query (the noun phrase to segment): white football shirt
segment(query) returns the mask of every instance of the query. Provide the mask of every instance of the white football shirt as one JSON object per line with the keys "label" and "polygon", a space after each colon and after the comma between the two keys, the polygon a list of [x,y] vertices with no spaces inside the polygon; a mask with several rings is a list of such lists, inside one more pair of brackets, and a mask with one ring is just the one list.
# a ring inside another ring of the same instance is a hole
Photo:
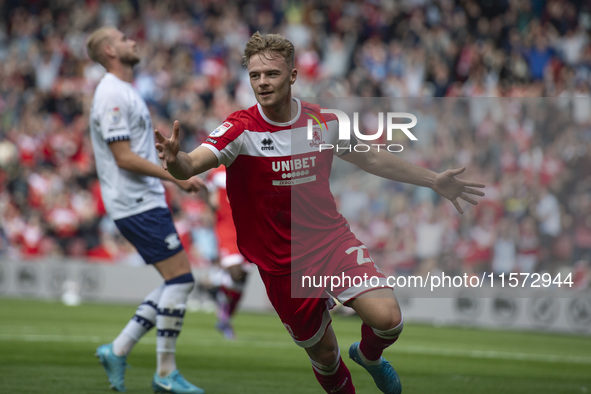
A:
{"label": "white football shirt", "polygon": [[91,138],[102,195],[107,212],[115,220],[131,216],[158,207],[167,207],[162,183],[158,178],[141,175],[119,168],[111,151],[107,145],[113,141],[129,140],[132,151],[141,157],[160,165],[156,150],[151,120],[148,108],[144,101],[131,84],[121,80],[111,73],[107,73],[101,80],[96,88],[90,114],[90,128]]}

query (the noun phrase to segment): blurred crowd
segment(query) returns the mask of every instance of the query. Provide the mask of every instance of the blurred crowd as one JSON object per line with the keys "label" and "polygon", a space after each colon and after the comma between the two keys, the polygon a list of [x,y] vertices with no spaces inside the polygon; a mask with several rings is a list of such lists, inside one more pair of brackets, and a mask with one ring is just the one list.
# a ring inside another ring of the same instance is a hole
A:
{"label": "blurred crowd", "polygon": [[[487,185],[484,203],[460,216],[425,189],[344,176],[337,179],[334,191],[343,213],[388,274],[424,273],[433,269],[506,272],[574,272],[579,287],[586,287],[590,282],[591,238],[591,6],[583,0],[399,0],[237,1],[47,0],[0,1],[0,258],[32,259],[49,256],[82,258],[113,263],[140,263],[137,254],[121,237],[102,206],[89,137],[87,116],[94,89],[105,71],[86,57],[85,37],[98,26],[115,25],[139,43],[142,61],[137,65],[135,85],[150,107],[155,127],[169,132],[173,118],[181,120],[184,150],[192,150],[230,113],[255,103],[242,62],[243,46],[254,31],[282,33],[295,44],[298,76],[294,94],[301,98],[324,96],[346,97],[435,98],[435,109],[426,110],[419,126],[421,143],[404,151],[405,158],[437,170],[464,165]],[[167,196],[182,238],[195,266],[208,266],[216,255],[211,212],[203,196],[186,195],[172,185],[167,185]]]}

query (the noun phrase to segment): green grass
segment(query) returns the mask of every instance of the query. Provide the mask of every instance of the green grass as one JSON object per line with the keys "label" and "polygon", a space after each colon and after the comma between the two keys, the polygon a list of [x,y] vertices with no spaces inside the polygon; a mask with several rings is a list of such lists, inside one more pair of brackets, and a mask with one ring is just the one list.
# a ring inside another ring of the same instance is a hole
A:
{"label": "green grass", "polygon": [[[407,324],[399,341],[384,354],[396,367],[401,377],[405,394],[416,393],[484,394],[489,393],[591,393],[591,337],[454,328],[437,328],[425,325]],[[134,306],[86,304],[79,307],[69,307],[52,302],[0,299],[0,393],[57,393],[61,394],[110,393],[102,366],[92,355],[99,344],[109,342],[117,335],[134,311]],[[206,390],[208,394],[261,393],[321,393],[305,352],[294,345],[276,315],[244,313],[237,314],[235,325],[238,337],[236,341],[225,341],[213,327],[215,319],[212,314],[188,312],[177,351],[177,361],[183,376]],[[136,347],[127,360],[132,367],[127,370],[126,383],[129,393],[149,393],[151,380],[155,367],[155,334],[150,332]],[[344,358],[351,371],[357,391],[361,394],[378,392],[368,374],[347,357],[348,346],[359,339],[360,325],[357,317],[335,316],[334,324]]]}

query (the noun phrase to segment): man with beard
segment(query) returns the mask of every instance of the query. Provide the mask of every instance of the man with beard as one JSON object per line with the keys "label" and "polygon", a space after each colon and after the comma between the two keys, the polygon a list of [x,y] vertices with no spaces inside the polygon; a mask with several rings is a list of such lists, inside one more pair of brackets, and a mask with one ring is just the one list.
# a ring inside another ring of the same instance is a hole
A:
{"label": "man with beard", "polygon": [[205,392],[186,380],[177,369],[175,355],[176,344],[184,319],[186,301],[195,284],[188,258],[181,244],[165,199],[165,190],[161,180],[172,181],[188,193],[198,191],[204,183],[196,178],[179,181],[160,167],[154,143],[151,118],[146,104],[131,84],[133,77],[133,68],[139,61],[136,43],[114,27],[102,27],[91,34],[87,41],[88,56],[94,61],[104,66],[107,72],[96,88],[90,116],[90,131],[102,196],[107,211],[124,237],[134,245],[146,263],[154,266],[163,278],[164,283],[152,291],[138,307],[133,317],[112,343],[98,346],[96,354],[105,369],[112,388],[116,391],[126,391],[124,380],[127,356],[139,339],[155,325],[157,330],[157,368],[152,381],[152,389],[156,392],[192,394]]}

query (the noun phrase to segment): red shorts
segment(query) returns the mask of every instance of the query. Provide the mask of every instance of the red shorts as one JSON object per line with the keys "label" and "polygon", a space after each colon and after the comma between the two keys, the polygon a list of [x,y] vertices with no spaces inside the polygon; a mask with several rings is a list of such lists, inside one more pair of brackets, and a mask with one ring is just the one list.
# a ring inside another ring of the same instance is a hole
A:
{"label": "red shorts", "polygon": [[354,234],[348,233],[330,252],[319,258],[317,264],[312,265],[301,271],[286,275],[274,276],[260,270],[260,274],[266,289],[268,297],[284,325],[298,346],[306,348],[313,346],[321,339],[331,321],[329,311],[335,304],[332,297],[336,298],[345,305],[363,293],[378,288],[388,287],[384,275],[373,262],[365,245],[355,238]]}

